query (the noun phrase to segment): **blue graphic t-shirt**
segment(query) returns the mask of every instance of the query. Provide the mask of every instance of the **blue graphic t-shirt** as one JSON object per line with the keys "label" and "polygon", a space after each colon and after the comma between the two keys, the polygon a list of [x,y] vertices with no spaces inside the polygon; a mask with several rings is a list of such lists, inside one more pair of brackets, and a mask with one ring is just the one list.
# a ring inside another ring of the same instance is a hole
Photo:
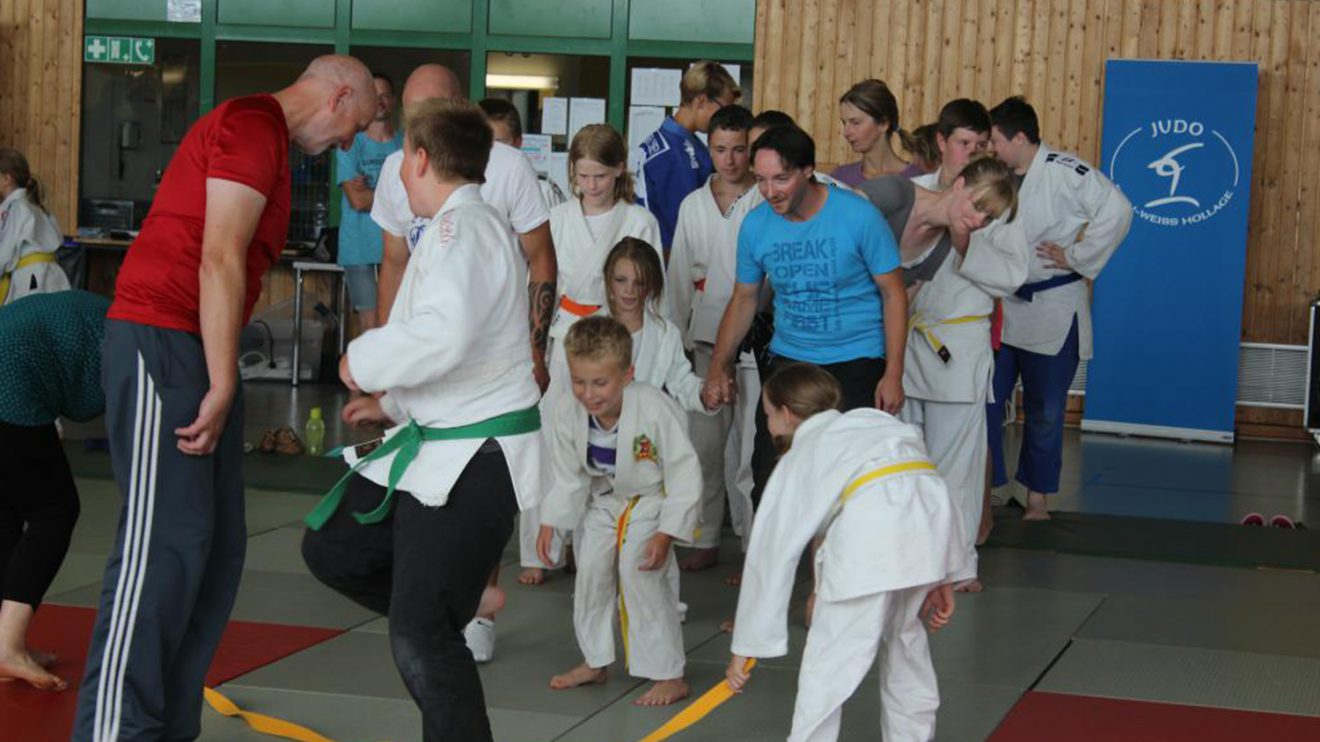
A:
{"label": "blue graphic t-shirt", "polygon": [[[381,229],[371,220],[370,211],[356,211],[351,205],[348,198],[344,195],[341,206],[338,261],[340,265],[368,265],[381,263],[383,246]],[[352,147],[347,151],[336,149],[338,183],[364,175],[367,187],[375,189],[383,162],[388,156],[402,147],[402,133],[397,131],[393,138],[384,142],[379,142],[361,132],[356,135]]]}
{"label": "blue graphic t-shirt", "polygon": [[777,355],[818,364],[835,363],[863,358],[881,358],[885,356],[882,301],[873,277],[899,268],[900,258],[894,236],[878,210],[862,197],[830,186],[827,199],[820,211],[806,222],[792,222],[775,213],[768,203],[762,203],[747,216],[739,230],[737,256],[737,283],[759,283],[767,276],[774,291],[775,330],[769,349]]}

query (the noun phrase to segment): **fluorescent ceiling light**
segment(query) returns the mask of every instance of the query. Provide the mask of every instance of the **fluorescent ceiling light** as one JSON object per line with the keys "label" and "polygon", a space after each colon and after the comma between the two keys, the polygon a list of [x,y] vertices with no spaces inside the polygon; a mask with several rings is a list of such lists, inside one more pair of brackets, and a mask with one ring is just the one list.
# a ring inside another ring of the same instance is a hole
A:
{"label": "fluorescent ceiling light", "polygon": [[541,75],[495,74],[486,74],[486,87],[496,89],[520,89],[543,90],[554,90],[558,88],[559,81],[558,77]]}

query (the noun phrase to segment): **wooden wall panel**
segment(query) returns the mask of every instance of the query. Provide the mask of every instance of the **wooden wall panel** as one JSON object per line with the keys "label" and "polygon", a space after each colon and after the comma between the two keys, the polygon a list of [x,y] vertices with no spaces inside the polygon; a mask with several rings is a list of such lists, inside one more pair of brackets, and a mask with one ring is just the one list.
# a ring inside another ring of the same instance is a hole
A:
{"label": "wooden wall panel", "polygon": [[792,115],[817,139],[818,159],[828,167],[854,158],[839,134],[837,98],[854,82],[870,75],[889,82],[899,99],[901,123],[908,129],[933,120],[942,104],[953,97],[976,97],[991,106],[1010,94],[1024,93],[1040,113],[1045,140],[1094,162],[1099,158],[1104,60],[1108,58],[1143,58],[1257,61],[1261,66],[1242,340],[1304,344],[1307,326],[1306,304],[1320,292],[1320,151],[1320,1],[1305,0],[762,0],[757,17],[755,64],[758,108],[778,108]]}
{"label": "wooden wall panel", "polygon": [[[757,108],[778,108],[792,115],[814,136],[823,168],[854,159],[838,132],[838,97],[853,83],[867,76],[887,81],[899,99],[901,123],[907,130],[934,119],[943,103],[954,97],[975,97],[990,106],[1011,94],[1025,94],[1041,115],[1044,139],[1094,162],[1099,158],[1104,63],[1107,58],[1131,58],[1256,61],[1260,65],[1254,174],[1249,221],[1242,341],[1305,344],[1309,302],[1320,293],[1320,72],[1320,0],[761,0],[757,18],[755,59]],[[1284,417],[1299,425],[1297,414],[1284,412],[1267,419],[1242,418],[1259,430],[1278,425]]]}
{"label": "wooden wall panel", "polygon": [[47,204],[65,231],[71,231],[75,225],[79,160],[83,0],[3,0],[0,4],[0,147],[11,147],[24,152],[36,177],[44,186]]}

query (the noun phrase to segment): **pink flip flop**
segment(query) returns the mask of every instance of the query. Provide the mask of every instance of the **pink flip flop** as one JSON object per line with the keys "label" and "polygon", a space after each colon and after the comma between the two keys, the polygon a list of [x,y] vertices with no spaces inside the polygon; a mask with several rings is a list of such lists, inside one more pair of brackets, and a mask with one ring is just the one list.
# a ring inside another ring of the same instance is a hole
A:
{"label": "pink flip flop", "polygon": [[1262,526],[1266,525],[1263,515],[1257,512],[1253,512],[1248,514],[1241,519],[1240,524],[1246,526]]}

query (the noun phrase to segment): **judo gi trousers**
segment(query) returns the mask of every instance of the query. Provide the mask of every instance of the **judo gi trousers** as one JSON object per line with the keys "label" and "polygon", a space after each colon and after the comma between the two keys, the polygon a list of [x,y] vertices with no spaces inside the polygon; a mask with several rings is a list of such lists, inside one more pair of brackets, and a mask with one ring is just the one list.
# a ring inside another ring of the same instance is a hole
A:
{"label": "judo gi trousers", "polygon": [[1074,317],[1072,328],[1060,352],[1053,356],[1036,353],[1005,344],[996,352],[993,382],[994,401],[987,408],[989,452],[993,468],[992,486],[998,487],[1008,483],[1003,451],[1003,429],[1005,406],[1019,375],[1022,379],[1025,423],[1015,479],[1030,491],[1046,494],[1058,493],[1062,463],[1063,433],[1068,394],[1079,363],[1078,323]]}
{"label": "judo gi trousers", "polygon": [[852,695],[878,658],[881,701],[881,729],[884,742],[928,742],[933,739],[939,699],[936,675],[930,656],[927,634],[917,614],[931,586],[921,586],[869,595],[837,602],[818,600],[804,650],[789,742],[832,742],[839,737],[843,703]]}
{"label": "judo gi trousers", "polygon": [[588,667],[603,668],[615,662],[614,629],[617,620],[624,640],[625,658],[630,675],[653,680],[682,678],[685,664],[678,603],[671,574],[677,564],[671,547],[666,564],[657,570],[639,570],[647,542],[657,533],[664,497],[657,495],[641,497],[629,508],[630,500],[614,494],[591,499],[577,546],[577,569],[574,598],[574,630]]}
{"label": "judo gi trousers", "polygon": [[900,414],[900,419],[921,428],[930,458],[936,466],[960,512],[966,533],[974,541],[980,521],[983,503],[987,448],[987,436],[982,433],[986,428],[986,405],[979,402],[969,403],[941,402],[908,397]]}
{"label": "judo gi trousers", "polygon": [[6,473],[0,484],[0,597],[38,608],[59,569],[67,552],[80,509],[78,493],[55,425],[23,426],[0,422],[0,470]]}
{"label": "judo gi trousers", "polygon": [[472,458],[455,484],[445,505],[428,508],[407,492],[396,491],[389,518],[365,527],[352,518],[352,513],[374,510],[385,495],[385,488],[357,475],[351,479],[340,508],[319,531],[307,531],[303,544],[303,555],[315,577],[363,605],[377,610],[383,604],[388,614],[391,651],[400,675],[423,716],[424,742],[479,742],[492,739],[483,692],[476,666],[462,631],[474,617],[489,576],[511,534],[518,505],[505,457],[497,442],[491,440]]}
{"label": "judo gi trousers", "polygon": [[[823,369],[837,380],[842,388],[842,411],[863,408],[874,407],[875,390],[885,372],[886,362],[884,358],[862,358],[838,363],[820,365]],[[758,502],[779,457],[773,439],[769,432],[763,407],[757,399],[756,412],[756,429],[752,463],[753,484],[752,499],[754,507]],[[767,368],[762,368],[762,379],[768,379],[779,368],[798,361],[781,356],[774,356]]]}
{"label": "judo gi trousers", "polygon": [[203,681],[233,606],[242,572],[247,538],[242,474],[243,394],[238,389],[214,452],[203,457],[183,454],[173,430],[193,424],[209,383],[203,347],[197,334],[108,319],[102,348],[107,427],[113,473],[123,499],[115,543],[105,569],[98,612],[78,701],[73,737],[74,741],[191,740],[199,736]]}
{"label": "judo gi trousers", "polygon": [[[739,395],[733,407],[723,407],[713,415],[694,413],[688,415],[690,436],[701,464],[703,483],[700,533],[692,546],[696,548],[718,548],[724,518],[726,494],[733,517],[735,531],[740,535],[745,534],[750,516],[750,482],[742,481],[750,476],[751,447],[754,431],[753,405],[760,407],[759,376],[754,368],[743,368],[740,363],[736,368]],[[696,343],[694,350],[694,372],[703,379],[709,368],[713,347],[705,343]]]}

